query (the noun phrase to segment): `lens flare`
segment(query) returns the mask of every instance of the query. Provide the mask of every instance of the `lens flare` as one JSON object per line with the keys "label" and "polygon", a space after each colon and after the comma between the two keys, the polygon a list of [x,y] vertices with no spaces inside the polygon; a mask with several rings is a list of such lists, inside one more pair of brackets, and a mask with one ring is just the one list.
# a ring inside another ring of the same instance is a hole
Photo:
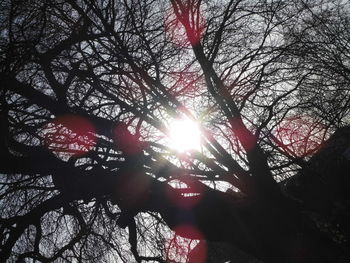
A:
{"label": "lens flare", "polygon": [[[202,263],[206,262],[207,254],[207,246],[204,240],[205,239],[202,233],[195,227],[191,225],[180,225],[174,228],[175,236],[167,242],[166,251],[167,262],[181,262],[198,263]],[[194,244],[194,247],[190,246]]]}
{"label": "lens flare", "polygon": [[205,21],[203,16],[200,11],[196,7],[190,4],[186,8],[188,16],[185,20],[183,16],[181,20],[178,16],[177,16],[172,8],[169,9],[165,17],[165,30],[167,38],[173,43],[178,46],[182,47],[186,47],[191,45],[195,45],[199,43],[204,34],[205,28]]}
{"label": "lens flare", "polygon": [[306,156],[311,154],[320,147],[324,139],[326,129],[318,120],[313,118],[309,116],[303,115],[305,116],[296,116],[288,117],[281,121],[277,127],[274,132],[275,137],[281,142],[280,146],[289,152],[296,156],[301,157]]}
{"label": "lens flare", "polygon": [[44,143],[51,151],[56,152],[62,152],[73,155],[78,156],[82,155],[90,151],[95,144],[96,143],[95,128],[91,122],[85,118],[80,116],[74,115],[63,115],[57,117],[47,124],[44,130]]}
{"label": "lens flare", "polygon": [[169,201],[177,207],[190,209],[197,205],[203,197],[204,185],[200,183],[195,181],[191,182],[188,180],[173,180],[169,182],[170,186],[166,190],[166,195]]}
{"label": "lens flare", "polygon": [[140,141],[139,140],[138,136],[135,135],[130,132],[127,125],[123,123],[118,123],[114,129],[114,135],[113,133],[114,138],[114,142],[115,142],[117,147],[126,154],[129,155],[134,155],[139,154],[142,150],[142,146]]}

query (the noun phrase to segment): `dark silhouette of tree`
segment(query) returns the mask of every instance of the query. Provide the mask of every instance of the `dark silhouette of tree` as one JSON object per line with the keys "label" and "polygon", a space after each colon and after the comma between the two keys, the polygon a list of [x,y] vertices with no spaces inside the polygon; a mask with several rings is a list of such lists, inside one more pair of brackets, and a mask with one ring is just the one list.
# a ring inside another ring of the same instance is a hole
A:
{"label": "dark silhouette of tree", "polygon": [[[231,0],[224,1],[178,0],[46,0],[10,1],[1,1],[0,32],[0,120],[0,201],[1,211],[0,224],[0,262],[227,262],[348,262],[350,233],[349,126],[349,4],[342,1],[253,1]],[[185,119],[197,122],[201,131],[201,149],[175,150],[169,141],[170,123],[176,119]]]}

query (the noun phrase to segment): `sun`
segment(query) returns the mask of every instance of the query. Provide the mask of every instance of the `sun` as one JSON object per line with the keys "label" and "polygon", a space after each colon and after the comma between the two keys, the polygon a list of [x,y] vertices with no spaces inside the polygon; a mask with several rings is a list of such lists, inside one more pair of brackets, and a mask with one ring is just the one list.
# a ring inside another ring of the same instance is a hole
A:
{"label": "sun", "polygon": [[187,119],[177,119],[170,123],[169,129],[170,147],[177,151],[182,152],[193,150],[200,150],[201,132],[198,124],[194,121]]}

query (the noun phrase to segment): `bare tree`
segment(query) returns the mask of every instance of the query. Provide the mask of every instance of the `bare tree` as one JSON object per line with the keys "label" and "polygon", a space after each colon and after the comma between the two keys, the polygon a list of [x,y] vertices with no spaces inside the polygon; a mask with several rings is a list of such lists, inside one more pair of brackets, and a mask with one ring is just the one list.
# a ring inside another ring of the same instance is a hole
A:
{"label": "bare tree", "polygon": [[[118,0],[82,0],[12,1],[1,2],[0,39],[1,120],[0,133],[1,176],[0,261],[12,262],[224,262],[228,260],[276,262],[346,262],[349,258],[349,208],[348,149],[350,142],[347,127],[340,129],[327,141],[330,134],[338,128],[348,125],[348,33],[346,22],[349,16],[333,1],[312,6],[302,1],[284,1]],[[170,143],[171,123],[178,119],[185,119],[200,126],[200,148],[177,150]],[[330,44],[326,39],[333,36],[335,42]],[[334,21],[343,25],[336,28]]]}

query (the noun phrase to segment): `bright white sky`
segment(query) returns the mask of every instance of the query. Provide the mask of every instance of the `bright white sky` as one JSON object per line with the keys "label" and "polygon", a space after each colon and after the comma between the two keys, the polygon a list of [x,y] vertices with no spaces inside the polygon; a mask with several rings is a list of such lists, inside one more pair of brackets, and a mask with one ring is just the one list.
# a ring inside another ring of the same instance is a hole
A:
{"label": "bright white sky", "polygon": [[201,134],[199,126],[196,122],[188,119],[177,119],[170,123],[169,128],[170,147],[179,152],[184,152],[190,150],[200,150],[200,140]]}

